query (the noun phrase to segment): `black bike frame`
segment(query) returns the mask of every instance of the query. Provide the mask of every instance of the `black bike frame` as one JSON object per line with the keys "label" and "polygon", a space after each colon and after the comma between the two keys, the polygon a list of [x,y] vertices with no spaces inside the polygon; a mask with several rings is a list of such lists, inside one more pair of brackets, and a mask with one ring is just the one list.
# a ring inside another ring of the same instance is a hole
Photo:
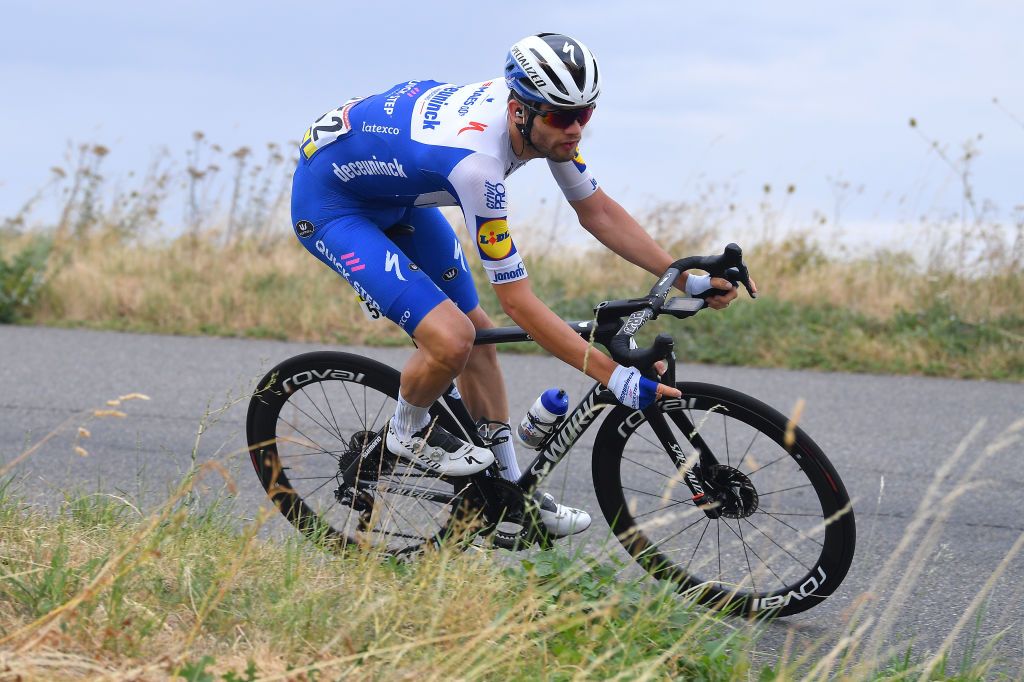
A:
{"label": "black bike frame", "polygon": [[[584,433],[597,419],[605,408],[619,405],[612,392],[596,382],[567,416],[545,440],[536,457],[516,483],[526,491],[533,491],[564,458]],[[683,480],[697,499],[704,494],[698,469],[714,466],[717,462],[690,420],[680,411],[674,411],[672,418],[698,454],[699,462],[690,463],[667,423],[664,414],[655,403],[642,412],[678,471],[684,472]],[[464,430],[466,438],[478,446],[486,447],[454,384],[443,395],[445,404]],[[520,327],[505,327],[478,331],[475,345],[483,345],[530,341],[531,337]],[[590,341],[594,333],[594,321],[569,321],[570,329]]]}

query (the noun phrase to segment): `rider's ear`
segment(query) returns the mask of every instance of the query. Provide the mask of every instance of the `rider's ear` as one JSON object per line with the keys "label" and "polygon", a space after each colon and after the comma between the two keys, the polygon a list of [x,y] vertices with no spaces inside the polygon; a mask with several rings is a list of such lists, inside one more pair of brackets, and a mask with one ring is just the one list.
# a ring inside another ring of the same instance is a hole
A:
{"label": "rider's ear", "polygon": [[517,119],[522,119],[523,117],[523,111],[522,109],[518,109],[515,115]]}

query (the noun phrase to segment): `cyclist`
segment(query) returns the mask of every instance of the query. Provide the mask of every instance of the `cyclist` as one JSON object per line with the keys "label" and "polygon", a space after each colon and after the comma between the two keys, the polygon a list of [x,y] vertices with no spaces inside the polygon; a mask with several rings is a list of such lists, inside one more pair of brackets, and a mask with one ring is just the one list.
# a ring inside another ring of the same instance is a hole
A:
{"label": "cyclist", "polygon": [[[380,94],[351,100],[321,117],[305,131],[294,176],[292,207],[293,228],[304,247],[350,282],[370,314],[390,318],[415,340],[416,349],[402,370],[399,403],[388,427],[386,445],[393,453],[442,474],[462,476],[479,472],[497,460],[505,478],[514,481],[521,476],[510,435],[506,392],[494,346],[473,346],[476,330],[495,326],[481,307],[460,242],[437,206],[459,205],[484,267],[504,311],[550,353],[607,386],[627,407],[642,408],[659,396],[679,396],[677,389],[643,378],[637,368],[620,366],[573,332],[532,291],[523,259],[509,232],[506,178],[529,160],[543,158],[583,226],[613,252],[652,273],[662,274],[673,260],[624,209],[600,189],[578,149],[583,129],[593,114],[600,91],[598,64],[587,46],[563,34],[543,33],[516,42],[507,54],[504,77],[462,86],[428,80],[403,82]],[[455,379],[467,408],[494,442],[494,452],[462,441],[429,421],[428,408]],[[591,524],[588,512],[557,504],[550,495],[536,495],[542,520],[552,534],[560,536],[583,531]],[[724,308],[737,294],[727,280],[683,273],[676,285],[692,295],[714,287],[727,293],[708,299],[712,308]]]}

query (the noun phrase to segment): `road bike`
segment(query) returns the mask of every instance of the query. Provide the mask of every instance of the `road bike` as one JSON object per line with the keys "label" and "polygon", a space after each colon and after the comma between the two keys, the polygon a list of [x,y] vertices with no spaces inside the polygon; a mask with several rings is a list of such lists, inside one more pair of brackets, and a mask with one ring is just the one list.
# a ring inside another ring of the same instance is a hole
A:
{"label": "road bike", "polygon": [[[619,404],[609,390],[597,382],[550,433],[517,483],[501,479],[495,466],[467,478],[437,476],[389,453],[383,439],[399,390],[400,372],[375,360],[349,353],[324,351],[301,354],[276,365],[258,384],[247,411],[247,435],[252,462],[266,491],[283,515],[308,537],[335,547],[370,547],[395,556],[407,556],[455,538],[513,549],[551,545],[530,496],[591,426],[603,416],[592,453],[592,477],[597,500],[611,531],[632,557],[656,579],[672,581],[703,604],[741,614],[783,616],[801,612],[821,602],[839,586],[853,561],[856,523],[847,491],[833,466],[807,433],[772,407],[739,392],[709,383],[677,381],[672,336],[661,332],[648,348],[638,348],[634,336],[650,321],[665,315],[684,320],[706,307],[702,298],[666,297],[681,271],[699,269],[752,289],[740,247],[730,243],[721,255],[685,258],[674,262],[645,297],[599,303],[592,320],[566,321],[572,330],[606,349],[619,364],[638,367],[648,377],[677,387],[683,395],[636,411]],[[491,445],[471,418],[454,384],[430,407],[431,418],[452,433],[485,448]],[[478,330],[476,344],[501,344],[533,340],[520,327]]]}

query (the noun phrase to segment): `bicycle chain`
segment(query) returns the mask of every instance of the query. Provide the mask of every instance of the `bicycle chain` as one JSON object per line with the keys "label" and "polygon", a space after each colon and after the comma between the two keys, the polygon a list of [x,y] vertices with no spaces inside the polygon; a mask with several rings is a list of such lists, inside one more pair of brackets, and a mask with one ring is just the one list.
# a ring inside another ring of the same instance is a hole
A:
{"label": "bicycle chain", "polygon": [[[453,519],[465,519],[466,512],[472,513],[479,512],[485,525],[482,534],[490,537],[496,546],[511,550],[523,549],[532,542],[528,540],[532,535],[531,530],[534,520],[527,507],[526,493],[518,485],[505,479],[489,476],[477,476],[469,481],[466,489],[459,497],[455,504],[467,503],[470,509],[453,510]],[[519,526],[519,530],[512,532],[498,528],[498,524],[511,524]]]}

